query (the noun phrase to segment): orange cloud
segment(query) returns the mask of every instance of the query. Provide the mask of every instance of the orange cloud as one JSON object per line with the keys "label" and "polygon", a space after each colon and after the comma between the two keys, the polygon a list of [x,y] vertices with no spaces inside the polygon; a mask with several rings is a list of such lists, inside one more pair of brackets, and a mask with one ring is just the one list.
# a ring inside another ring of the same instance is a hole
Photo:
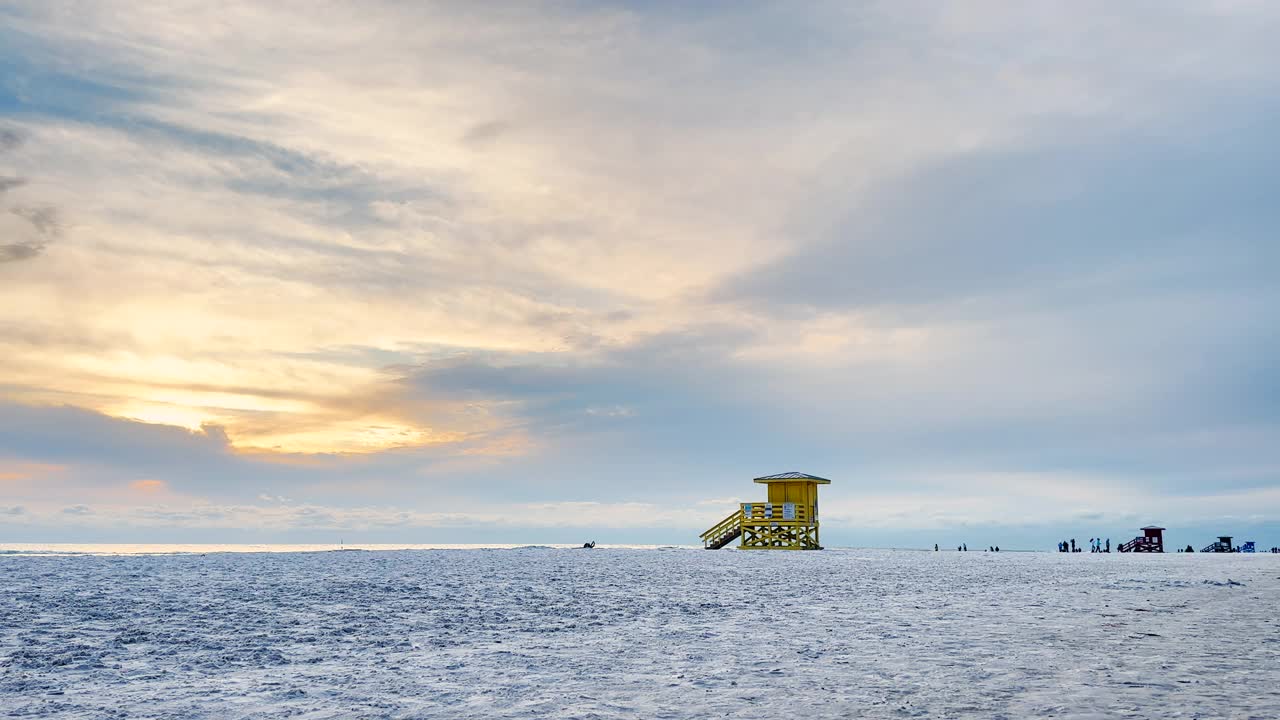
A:
{"label": "orange cloud", "polygon": [[38,476],[55,473],[66,470],[66,466],[40,463],[19,463],[15,464],[0,465],[0,481],[17,481],[33,479]]}
{"label": "orange cloud", "polygon": [[130,483],[130,488],[137,491],[147,493],[155,493],[167,490],[167,485],[164,481],[152,479],[142,479]]}

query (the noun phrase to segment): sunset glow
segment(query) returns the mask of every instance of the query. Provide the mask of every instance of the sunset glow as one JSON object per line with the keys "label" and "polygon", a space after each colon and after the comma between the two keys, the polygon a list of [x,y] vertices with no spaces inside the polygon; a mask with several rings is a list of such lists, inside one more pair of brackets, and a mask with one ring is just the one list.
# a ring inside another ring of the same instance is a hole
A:
{"label": "sunset glow", "polygon": [[[1280,405],[1277,401],[1276,169],[1280,7],[1261,3],[1187,4],[1156,14],[1109,4],[973,3],[948,7],[902,3],[680,5],[337,2],[134,3],[16,1],[0,8],[0,527],[15,538],[183,539],[211,528],[314,541],[357,526],[372,537],[428,536],[447,524],[489,541],[512,527],[629,527],[637,538],[687,542],[751,476],[800,467],[842,480],[828,495],[832,540],[978,525],[1053,535],[1066,524],[1273,522],[1280,509]],[[542,508],[575,508],[554,523]]]}

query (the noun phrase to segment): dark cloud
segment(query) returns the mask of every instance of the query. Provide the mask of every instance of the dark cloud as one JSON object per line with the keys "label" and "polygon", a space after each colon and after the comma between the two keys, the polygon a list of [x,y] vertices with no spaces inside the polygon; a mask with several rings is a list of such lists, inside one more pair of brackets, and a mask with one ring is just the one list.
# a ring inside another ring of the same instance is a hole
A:
{"label": "dark cloud", "polygon": [[61,226],[57,211],[50,207],[19,207],[8,210],[9,214],[22,219],[30,229],[25,233],[19,232],[19,241],[0,244],[0,263],[13,262],[34,258],[43,252],[49,244],[61,234]]}
{"label": "dark cloud", "polygon": [[27,512],[23,506],[14,506],[10,507],[0,508],[0,515],[16,516],[23,515]]}
{"label": "dark cloud", "polygon": [[[16,130],[5,128],[0,128],[0,154],[3,154],[20,146],[25,140],[25,136]],[[22,177],[0,176],[0,196],[12,190],[27,184],[27,179]]]}
{"label": "dark cloud", "polygon": [[[61,234],[62,227],[57,209],[49,206],[17,206],[0,209],[4,213],[20,219],[19,226],[23,228],[14,235],[0,236],[0,264],[31,259],[41,254],[51,242]],[[0,129],[0,153],[16,148],[25,141],[25,137],[14,130]],[[29,183],[26,177],[0,176],[0,197]]]}
{"label": "dark cloud", "polygon": [[1001,316],[1011,310],[993,306],[991,319],[1005,324],[1001,331],[976,335],[967,343],[922,350],[923,355],[815,366],[803,360],[793,372],[737,360],[743,349],[759,346],[762,338],[729,329],[710,328],[652,336],[633,345],[601,352],[590,362],[547,356],[471,355],[419,367],[404,376],[407,391],[420,397],[487,404],[562,450],[562,464],[584,467],[598,461],[611,468],[602,484],[622,484],[615,463],[653,468],[659,475],[680,464],[773,467],[803,463],[845,469],[856,485],[913,473],[913,469],[1071,473],[1112,477],[1119,486],[1152,486],[1169,495],[1202,492],[1206,476],[1225,488],[1258,488],[1272,484],[1278,384],[1267,370],[1280,355],[1280,339],[1264,340],[1269,303],[1263,296],[1254,308],[1211,294],[1180,305],[1152,306],[1140,299],[1088,305],[1055,315]]}
{"label": "dark cloud", "polygon": [[24,206],[14,208],[11,213],[29,222],[39,235],[45,238],[53,238],[60,234],[62,228],[58,211],[54,208],[49,206],[33,207]]}
{"label": "dark cloud", "polygon": [[15,177],[8,177],[0,176],[0,195],[2,195],[10,190],[26,185],[27,181],[25,178]]}
{"label": "dark cloud", "polygon": [[[602,350],[591,358],[565,362],[557,355],[508,355],[496,354],[460,356],[418,368],[406,374],[405,383],[434,397],[457,399],[498,399],[534,403],[553,414],[578,416],[590,407],[666,403],[694,404],[694,396],[723,390],[730,395],[737,385],[724,358],[753,339],[753,334],[738,328],[712,325],[682,331],[654,334],[629,345]],[[720,377],[721,383],[708,376],[707,371]]]}
{"label": "dark cloud", "polygon": [[190,467],[194,476],[215,476],[239,470],[235,458],[228,456],[224,434],[218,428],[209,433],[193,433],[181,428],[112,418],[87,410],[69,407],[40,407],[0,402],[0,454],[56,462],[85,462],[98,464],[105,468],[116,466],[126,468],[126,473],[165,476],[175,468]]}
{"label": "dark cloud", "polygon": [[[277,494],[317,501],[336,496],[340,502],[350,501],[349,489],[386,482],[386,478],[420,476],[425,469],[468,447],[385,453],[378,456],[300,455],[237,452],[230,444],[224,428],[207,423],[198,433],[182,428],[111,417],[81,408],[24,405],[0,400],[0,457],[71,467],[66,481],[119,488],[142,477],[162,479],[173,491],[254,503],[266,488]],[[423,494],[432,492],[429,484],[420,487]]]}
{"label": "dark cloud", "polygon": [[81,516],[94,514],[94,510],[88,506],[84,505],[75,505],[63,508],[61,512],[67,515],[72,515]]}
{"label": "dark cloud", "polygon": [[473,125],[462,137],[463,142],[475,146],[480,146],[489,144],[509,132],[510,128],[508,123],[501,121],[491,121]]}
{"label": "dark cloud", "polygon": [[[774,464],[807,444],[786,419],[795,411],[790,408],[771,408],[749,389],[768,386],[768,373],[732,357],[756,337],[738,328],[710,325],[684,331],[654,334],[631,345],[598,351],[591,359],[570,359],[555,355],[470,355],[424,366],[407,373],[402,383],[406,393],[428,405],[439,400],[484,407],[557,451],[542,470],[526,461],[529,472],[541,475],[561,474],[568,478],[593,478],[590,497],[603,499],[626,493],[629,482],[642,481],[681,489],[681,474],[669,472],[675,466]],[[625,474],[615,463],[628,465]],[[611,468],[604,474],[598,462]],[[582,487],[577,479],[564,481]]]}
{"label": "dark cloud", "polygon": [[[341,162],[328,153],[301,150],[234,134],[214,132],[152,119],[129,118],[125,120],[104,120],[104,124],[117,126],[139,137],[142,142],[179,147],[195,152],[214,154],[236,168],[225,179],[227,189],[247,195],[284,198],[312,204],[316,215],[327,226],[340,226],[361,230],[385,222],[371,207],[376,203],[422,203],[440,211],[451,206],[451,200],[443,187],[416,181],[408,184],[383,177],[360,165]],[[341,248],[304,239],[279,237],[272,240],[280,244],[297,243],[299,249],[330,253],[352,253],[357,261],[366,262],[380,257],[380,253]]]}
{"label": "dark cloud", "polygon": [[221,447],[225,448],[230,446],[230,441],[227,433],[224,427],[213,423],[205,423],[201,425],[201,429],[205,437],[209,439]]}
{"label": "dark cloud", "polygon": [[6,244],[0,245],[0,263],[13,262],[30,259],[39,255],[45,248],[45,244],[41,243],[17,243],[13,244]]}
{"label": "dark cloud", "polygon": [[26,138],[24,134],[14,129],[6,128],[0,128],[0,153],[8,152],[22,145]]}
{"label": "dark cloud", "polygon": [[[1280,184],[1280,145],[1272,129],[1280,118],[1280,108],[1247,100],[1214,105],[1218,115],[1185,115],[1174,128],[1143,127],[1132,133],[1107,134],[1056,127],[1038,144],[1013,150],[977,152],[952,156],[885,186],[826,230],[797,225],[795,233],[814,239],[793,254],[726,283],[714,296],[767,308],[802,305],[831,309],[872,308],[954,303],[1030,289],[1038,295],[1086,279],[1107,275],[1128,292],[1160,289],[1168,262],[1194,264],[1202,275],[1235,262],[1258,281],[1261,268],[1273,267],[1280,254],[1272,239],[1280,221],[1280,207],[1267,192]],[[817,198],[814,213],[825,214],[842,204],[838,196]]]}

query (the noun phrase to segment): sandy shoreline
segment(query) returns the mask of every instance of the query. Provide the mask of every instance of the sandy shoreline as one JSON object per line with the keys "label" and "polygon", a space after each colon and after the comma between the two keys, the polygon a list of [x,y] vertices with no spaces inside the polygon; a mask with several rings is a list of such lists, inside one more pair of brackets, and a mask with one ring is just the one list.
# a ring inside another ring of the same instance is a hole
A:
{"label": "sandy shoreline", "polygon": [[1065,556],[1056,554],[918,553],[863,550],[789,554],[609,549],[586,552],[532,548],[489,552],[456,551],[35,557],[0,556],[0,715],[39,718],[163,717],[610,718],[752,718],[799,712],[811,717],[1280,717],[1280,564],[1274,556]]}

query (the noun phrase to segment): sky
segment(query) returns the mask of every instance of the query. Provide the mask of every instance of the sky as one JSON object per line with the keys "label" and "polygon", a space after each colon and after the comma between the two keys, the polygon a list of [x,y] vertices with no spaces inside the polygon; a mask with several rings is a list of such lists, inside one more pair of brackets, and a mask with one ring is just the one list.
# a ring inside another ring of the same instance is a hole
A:
{"label": "sky", "polygon": [[1280,546],[1280,45],[1280,5],[1260,0],[1191,2],[503,2],[11,0],[0,5],[0,542],[640,542],[689,544],[741,502],[764,499],[751,477],[796,469],[833,479],[820,492],[825,544],[1050,548],[1062,537],[1127,539],[1152,522],[1199,548],[1221,532]]}

